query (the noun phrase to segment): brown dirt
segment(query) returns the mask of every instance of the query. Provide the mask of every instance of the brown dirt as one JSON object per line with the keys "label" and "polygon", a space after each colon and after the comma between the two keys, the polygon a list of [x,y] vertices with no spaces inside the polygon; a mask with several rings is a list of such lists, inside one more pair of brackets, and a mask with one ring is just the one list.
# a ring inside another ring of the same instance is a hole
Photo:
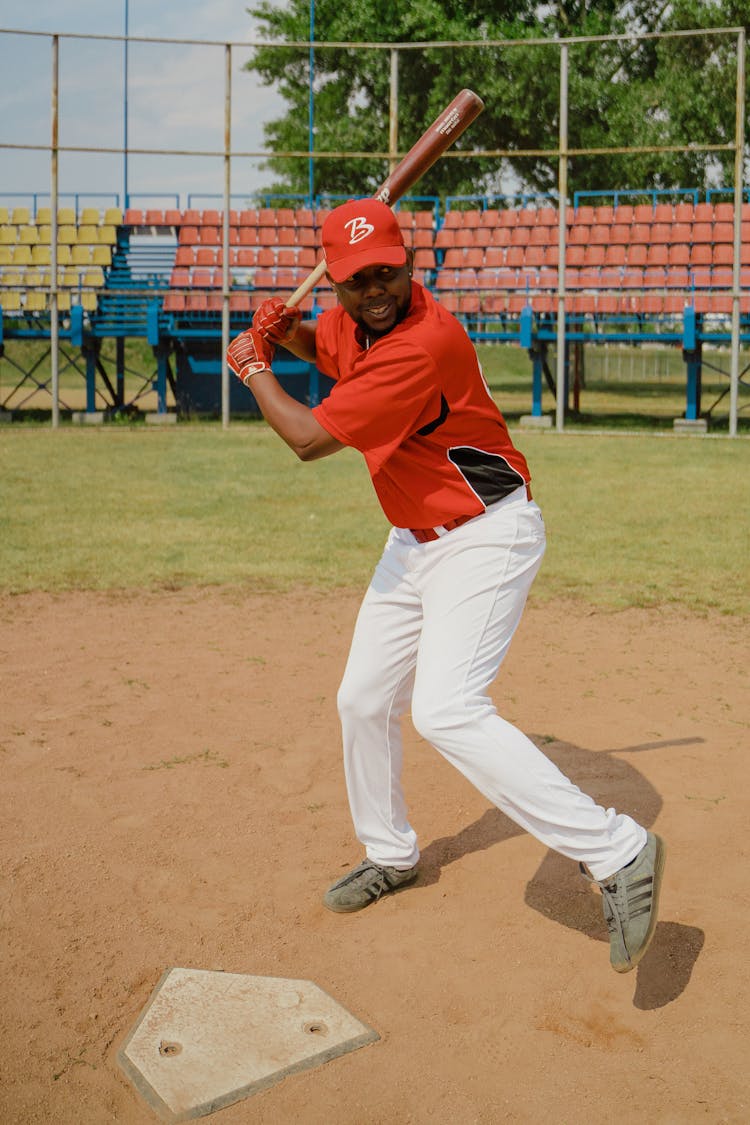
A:
{"label": "brown dirt", "polygon": [[121,1074],[115,1055],[164,970],[173,965],[313,980],[381,1034],[381,1040],[221,1111],[220,1122],[322,1125],[492,1125],[496,1122],[746,1122],[749,1118],[748,1045],[747,622],[658,611],[594,612],[575,605],[530,606],[494,692],[502,713],[532,734],[582,787],[660,830],[670,849],[660,918],[653,946],[637,971],[621,977],[610,970],[598,896],[584,885],[573,866],[521,833],[407,728],[406,788],[425,857],[420,884],[353,916],[333,916],[319,902],[327,883],[361,858],[350,825],[341,770],[335,697],[358,601],[357,595],[270,597],[234,591],[190,591],[147,594],[7,597],[0,607],[3,701],[0,723],[4,813],[0,830],[2,985],[0,1000],[0,1119],[5,1123],[149,1123],[156,1117]]}

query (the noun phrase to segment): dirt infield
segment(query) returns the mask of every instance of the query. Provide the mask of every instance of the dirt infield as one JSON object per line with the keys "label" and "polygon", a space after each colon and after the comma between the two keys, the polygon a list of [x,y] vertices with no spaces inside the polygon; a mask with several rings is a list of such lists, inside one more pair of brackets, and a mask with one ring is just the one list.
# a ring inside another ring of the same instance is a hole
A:
{"label": "dirt infield", "polygon": [[652,949],[636,972],[621,977],[610,970],[599,900],[567,862],[521,833],[407,728],[406,790],[424,854],[421,882],[357,915],[333,916],[319,902],[326,885],[361,857],[350,826],[340,761],[335,695],[358,602],[358,595],[270,597],[233,591],[191,590],[148,595],[23,595],[0,604],[2,819],[0,838],[2,953],[0,1120],[10,1125],[156,1121],[116,1067],[116,1053],[165,968],[175,965],[313,980],[382,1035],[378,1043],[300,1075],[215,1115],[218,1122],[313,1125],[493,1125],[497,1122],[744,1122],[749,1119],[747,934],[750,920],[747,828],[748,738],[746,621],[657,611],[593,612],[575,604],[530,605],[493,694],[502,713],[532,735],[582,787],[660,830],[669,848],[661,917]]}

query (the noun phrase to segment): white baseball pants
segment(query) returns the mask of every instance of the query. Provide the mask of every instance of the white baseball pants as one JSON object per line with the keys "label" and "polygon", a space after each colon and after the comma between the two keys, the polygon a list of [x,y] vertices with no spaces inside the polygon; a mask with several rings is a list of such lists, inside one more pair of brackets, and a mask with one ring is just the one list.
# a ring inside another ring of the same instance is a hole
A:
{"label": "white baseball pants", "polygon": [[632,860],[646,843],[646,831],[629,817],[601,807],[579,789],[519,730],[499,716],[487,693],[506,654],[546,546],[541,510],[520,488],[476,518],[429,543],[418,544],[408,530],[393,528],[361,607],[338,700],[343,736],[346,783],[355,831],[369,858],[380,864],[406,870],[419,860],[416,833],[410,825],[401,785],[402,757],[401,718],[410,707],[414,728],[466,777],[487,799],[546,846],[587,865],[594,879],[604,880]]}

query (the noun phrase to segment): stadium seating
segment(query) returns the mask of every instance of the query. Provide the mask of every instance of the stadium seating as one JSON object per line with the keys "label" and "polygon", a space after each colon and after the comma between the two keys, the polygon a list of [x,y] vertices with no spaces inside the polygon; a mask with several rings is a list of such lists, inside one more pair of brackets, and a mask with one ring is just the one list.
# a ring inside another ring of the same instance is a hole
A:
{"label": "stadium seating", "polygon": [[[584,204],[566,209],[565,285],[571,296],[566,307],[569,315],[599,318],[679,316],[686,302],[711,315],[729,315],[734,249],[733,204],[684,201],[641,204]],[[110,290],[155,286],[168,315],[216,316],[223,304],[224,216],[220,208],[80,208],[60,207],[56,215],[60,308],[77,304],[94,313],[99,295]],[[474,205],[450,208],[440,217],[433,208],[396,211],[405,242],[414,250],[415,276],[472,325],[495,317],[517,317],[525,306],[542,316],[555,313],[559,279],[559,212],[544,199],[537,205],[498,208]],[[228,218],[230,310],[244,317],[269,293],[289,296],[319,259],[320,227],[330,211],[326,208],[260,207],[230,210]],[[0,208],[0,303],[5,315],[41,314],[46,310],[51,262],[51,208]],[[303,308],[328,307],[336,298],[325,280],[304,303]],[[741,265],[750,268],[750,203],[742,212]],[[144,248],[153,236],[166,237],[167,243],[156,256]],[[138,268],[123,268],[132,259]]]}

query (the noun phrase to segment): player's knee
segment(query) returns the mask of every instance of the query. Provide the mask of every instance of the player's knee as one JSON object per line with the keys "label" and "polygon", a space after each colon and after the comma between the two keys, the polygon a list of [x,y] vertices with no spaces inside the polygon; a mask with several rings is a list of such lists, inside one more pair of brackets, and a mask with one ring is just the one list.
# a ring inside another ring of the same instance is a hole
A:
{"label": "player's knee", "polygon": [[427,741],[433,744],[438,743],[445,731],[461,723],[461,712],[433,693],[428,694],[413,695],[411,712],[412,722],[418,734]]}
{"label": "player's knee", "polygon": [[345,676],[339,688],[337,695],[337,706],[340,719],[343,725],[360,722],[368,722],[378,718],[387,711],[387,704],[382,699],[375,685],[363,682],[361,677]]}

